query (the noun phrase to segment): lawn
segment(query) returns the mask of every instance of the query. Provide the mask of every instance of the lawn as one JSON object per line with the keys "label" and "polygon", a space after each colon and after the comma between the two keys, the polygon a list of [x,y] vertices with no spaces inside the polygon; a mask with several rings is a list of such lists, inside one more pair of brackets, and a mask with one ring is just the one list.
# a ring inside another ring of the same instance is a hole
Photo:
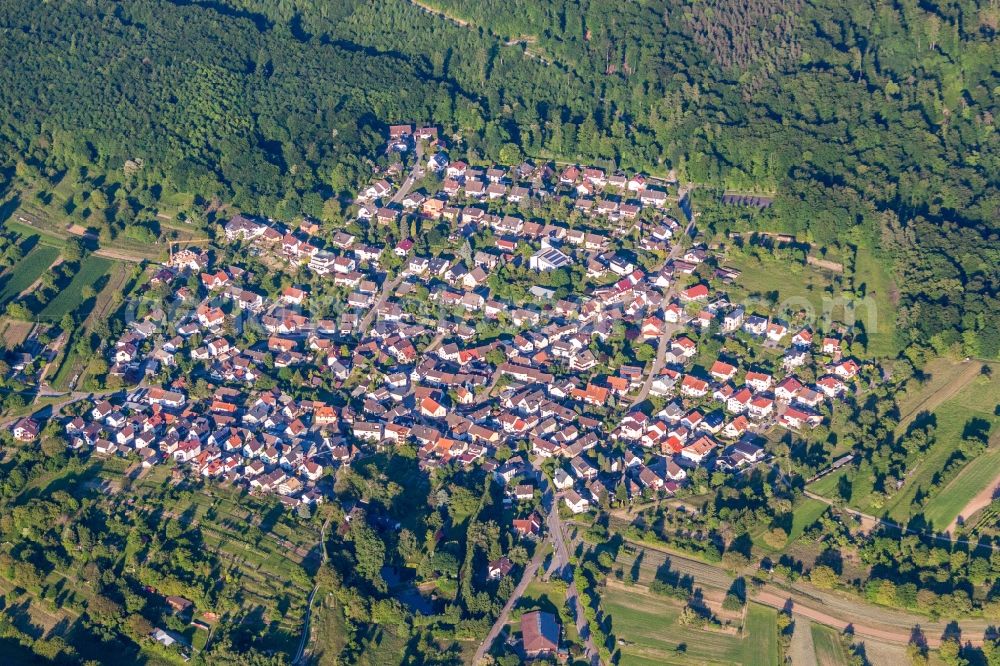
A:
{"label": "lawn", "polygon": [[527,610],[539,608],[558,615],[558,609],[565,604],[565,593],[550,581],[546,583],[537,578],[527,585],[527,588],[515,607]]}
{"label": "lawn", "polygon": [[59,255],[59,249],[49,245],[37,244],[16,264],[5,272],[0,278],[0,306],[4,305],[34,283],[49,267]]}
{"label": "lawn", "polygon": [[360,654],[356,663],[360,666],[396,666],[405,660],[407,649],[407,642],[405,638],[394,634],[390,630],[374,627],[371,631]]}
{"label": "lawn", "polygon": [[[809,485],[809,490],[817,494],[830,498],[839,498],[838,487],[841,479],[852,469],[848,466],[825,476]],[[851,499],[865,497],[872,492],[871,478],[862,479],[862,475],[856,475],[851,490]],[[862,486],[868,486],[864,490]]]}
{"label": "lawn", "polygon": [[813,524],[823,513],[827,509],[827,504],[823,502],[809,498],[804,498],[793,508],[793,517],[792,528],[789,535],[789,543],[801,537],[806,528]]}
{"label": "lawn", "polygon": [[111,260],[96,256],[90,255],[83,260],[79,269],[71,281],[57,296],[52,299],[38,315],[39,318],[57,322],[67,313],[75,312],[79,308],[84,307],[85,311],[76,314],[88,314],[94,303],[93,297],[84,301],[82,294],[84,287],[95,287],[100,279],[108,274],[114,264]]}
{"label": "lawn", "polygon": [[741,663],[745,666],[770,666],[779,663],[779,653],[777,637],[777,610],[754,603],[750,603],[747,609],[745,628],[744,633],[743,658]]}
{"label": "lawn", "polygon": [[62,358],[59,362],[54,376],[50,382],[51,386],[59,390],[68,390],[70,382],[82,365],[80,356],[71,346],[68,350],[64,349]]}
{"label": "lawn", "polygon": [[848,666],[849,658],[839,634],[832,628],[820,624],[812,623],[811,630],[817,666]]}
{"label": "lawn", "polygon": [[315,601],[311,623],[313,640],[310,644],[309,651],[314,663],[321,665],[334,664],[340,663],[340,657],[349,636],[349,632],[343,610],[333,593],[329,593],[320,597]]}
{"label": "lawn", "polygon": [[515,608],[525,611],[540,609],[554,614],[561,619],[566,640],[571,643],[576,643],[579,639],[576,626],[572,623],[572,616],[568,614],[566,607],[566,586],[551,578],[548,582],[544,582],[537,576],[528,586]]}
{"label": "lawn", "polygon": [[24,222],[18,221],[14,218],[10,218],[4,225],[9,230],[18,233],[27,238],[38,237],[40,244],[45,244],[54,247],[63,247],[68,236],[68,232],[60,233],[50,227],[40,223]]}
{"label": "lawn", "polygon": [[[835,285],[836,274],[823,268],[780,259],[762,253],[760,258],[734,253],[726,262],[727,266],[741,270],[741,276],[729,290],[734,301],[777,294],[777,313],[784,311],[794,312],[811,309],[818,323],[828,307],[830,317],[835,321],[845,321],[844,303],[840,300],[841,288]],[[863,287],[865,299],[858,302],[854,314],[856,321],[865,327],[869,337],[868,352],[873,357],[886,358],[896,355],[895,333],[896,325],[895,287],[884,263],[865,247],[856,250],[854,271],[851,282],[857,287]],[[826,290],[834,284],[833,294]],[[757,310],[766,310],[762,304]]]}
{"label": "lawn", "polygon": [[189,225],[175,219],[180,211],[189,210],[193,209],[195,205],[195,198],[193,194],[173,192],[164,196],[158,201],[157,206],[158,211],[157,220],[161,226],[166,226],[183,230],[190,229]]}
{"label": "lawn", "polygon": [[744,657],[744,641],[734,634],[703,630],[678,624],[678,620],[683,606],[676,601],[658,598],[637,590],[609,587],[602,595],[602,605],[610,618],[611,630],[615,637],[626,642],[621,648],[621,665],[626,666],[644,666],[648,664],[726,664],[741,663]]}

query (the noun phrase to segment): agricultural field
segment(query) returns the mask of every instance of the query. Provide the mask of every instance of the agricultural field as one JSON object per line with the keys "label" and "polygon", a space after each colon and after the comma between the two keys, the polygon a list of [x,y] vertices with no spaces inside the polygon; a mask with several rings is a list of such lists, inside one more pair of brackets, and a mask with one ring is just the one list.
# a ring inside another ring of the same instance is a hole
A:
{"label": "agricultural field", "polygon": [[[964,519],[970,517],[980,506],[969,508],[974,499],[984,491],[991,493],[1000,480],[1000,439],[994,431],[989,450],[972,461],[953,479],[931,499],[924,511],[925,519],[937,529],[947,529],[960,517]],[[984,498],[983,505],[989,504],[989,500]]]}
{"label": "agricultural field", "polygon": [[132,273],[133,266],[120,263],[114,263],[109,272],[109,278],[97,296],[93,307],[84,323],[84,327],[88,330],[98,321],[106,319],[120,302],[129,278]]}
{"label": "agricultural field", "polygon": [[[936,421],[935,442],[916,465],[901,491],[894,495],[886,507],[890,517],[903,521],[912,514],[910,505],[919,488],[933,493],[923,512],[926,518],[934,517],[933,526],[937,529],[944,530],[971,499],[991,481],[989,470],[996,471],[996,421],[995,410],[1000,401],[1000,376],[995,375],[991,378],[978,377],[935,409],[932,414]],[[992,447],[984,454],[977,457],[944,488],[932,491],[931,484],[934,477],[942,468],[952,454],[967,425],[973,419],[982,419],[992,424],[994,436],[991,440]],[[964,474],[967,482],[959,484],[953,483]]]}
{"label": "agricultural field", "polygon": [[4,306],[11,300],[15,298],[23,291],[29,288],[49,268],[59,255],[59,249],[47,244],[38,243],[16,264],[0,276],[0,307]]}
{"label": "agricultural field", "polygon": [[726,664],[741,663],[745,653],[744,640],[735,633],[705,630],[681,625],[678,621],[684,604],[677,601],[655,596],[638,588],[628,589],[610,586],[602,595],[602,605],[610,618],[612,634],[626,643],[621,647],[622,666],[644,666],[648,664]]}
{"label": "agricultural field", "polygon": [[17,233],[26,238],[39,237],[39,243],[55,247],[62,247],[70,234],[54,228],[50,225],[41,223],[33,217],[15,214],[15,216],[5,222],[4,227],[13,232]]}
{"label": "agricultural field", "polygon": [[[906,651],[905,646],[883,642],[868,640],[863,641],[865,652],[865,656],[868,662],[873,666],[896,666],[907,663],[910,659]],[[931,652],[929,664],[932,666],[943,666],[936,658],[936,654]]]}
{"label": "agricultural field", "polygon": [[[98,322],[107,320],[121,304],[129,284],[129,278],[132,274],[132,265],[116,261],[111,269],[109,277],[105,282],[79,332],[74,334],[74,340],[81,334],[90,334]],[[83,358],[78,352],[75,344],[68,344],[63,347],[64,356],[58,360],[58,370],[54,375],[53,385],[59,388],[67,388],[70,381],[76,375],[81,375],[76,385],[82,385],[90,374],[89,369],[98,357]]]}
{"label": "agricultural field", "polygon": [[848,655],[841,638],[835,629],[820,624],[812,623],[810,628],[817,666],[846,666],[850,663]]}
{"label": "agricultural field", "polygon": [[54,298],[45,307],[37,316],[44,320],[57,322],[67,313],[87,314],[94,306],[94,298],[84,299],[82,293],[85,287],[90,287],[98,290],[106,285],[100,281],[107,275],[114,264],[111,260],[89,254],[82,262],[79,269],[74,276],[69,284]]}
{"label": "agricultural field", "polygon": [[616,560],[616,565],[631,574],[639,585],[647,585],[658,576],[668,571],[672,574],[690,578],[696,588],[700,589],[704,601],[714,607],[720,607],[727,591],[732,585],[733,577],[727,572],[711,564],[698,562],[690,559],[676,558],[654,548],[637,546],[635,554],[622,551]]}
{"label": "agricultural field", "polygon": [[[935,442],[918,460],[914,460],[902,488],[882,504],[873,497],[873,475],[862,473],[854,474],[849,484],[850,505],[864,512],[879,515],[887,514],[892,520],[905,521],[918,512],[937,530],[945,530],[975,496],[997,480],[995,471],[1000,460],[996,410],[1000,400],[1000,366],[994,363],[992,377],[981,376],[979,361],[966,364],[940,360],[931,363],[931,379],[921,387],[905,394],[901,400],[901,414],[907,423],[920,414],[928,414],[935,424]],[[934,489],[931,484],[952,455],[967,425],[973,418],[992,425],[990,447],[974,459],[942,488]],[[823,477],[809,487],[812,491],[827,497],[837,497],[841,486],[851,474],[850,468]],[[920,489],[932,495],[922,509],[912,506],[913,499]],[[897,435],[906,431],[904,426],[897,431]]]}
{"label": "agricultural field", "polygon": [[939,405],[962,389],[979,374],[980,365],[972,362],[967,363],[956,359],[941,357],[928,362],[923,371],[927,378],[923,383],[915,384],[905,392],[896,396],[900,417],[897,434],[904,432],[909,423],[921,412],[932,412]]}
{"label": "agricultural field", "polygon": [[[748,656],[768,653],[770,649],[766,642],[773,634],[773,615],[771,619],[771,632],[753,640],[764,640],[764,644],[751,646],[739,631],[742,614],[721,610],[722,601],[733,580],[728,574],[712,566],[674,558],[652,549],[639,548],[633,555],[622,550],[615,564],[633,577],[637,584],[629,586],[611,579],[601,595],[601,606],[611,618],[610,634],[623,641],[621,663],[626,665],[702,663],[706,664],[743,663]],[[647,584],[666,571],[691,583],[703,603],[717,615],[724,626],[717,629],[704,629],[680,624],[679,618],[684,605],[682,601],[648,592]],[[755,635],[765,623],[764,616],[768,609],[761,608],[752,619]],[[750,636],[744,628],[743,635]]]}
{"label": "agricultural field", "polygon": [[747,608],[746,618],[744,630],[744,655],[741,663],[745,666],[768,666],[779,663],[779,649],[777,637],[777,610],[754,603],[750,603]]}

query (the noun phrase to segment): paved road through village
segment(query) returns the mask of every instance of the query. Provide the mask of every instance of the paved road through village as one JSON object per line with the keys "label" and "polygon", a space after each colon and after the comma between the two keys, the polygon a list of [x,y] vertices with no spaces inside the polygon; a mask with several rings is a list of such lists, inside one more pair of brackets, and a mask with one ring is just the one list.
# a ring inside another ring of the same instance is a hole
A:
{"label": "paved road through village", "polygon": [[[663,330],[659,337],[656,356],[650,368],[648,375],[639,392],[632,403],[637,406],[647,398],[653,382],[665,365],[665,356],[669,348],[669,343],[675,332],[681,328],[681,323],[673,324],[665,322]],[[663,293],[662,307],[665,308],[678,289],[678,282],[674,281]],[[684,246],[678,241],[671,250],[665,263],[675,259],[679,256]],[[685,228],[683,236],[690,237],[694,229],[694,220],[691,220]]]}
{"label": "paved road through village", "polygon": [[[593,666],[599,666],[599,654],[590,634],[585,613],[573,580],[569,560],[569,550],[565,540],[564,528],[558,512],[559,498],[546,480],[542,501],[548,538],[552,540],[553,550],[551,564],[543,577],[546,581],[554,574],[567,581],[567,602],[573,606],[578,633],[584,641],[588,662]],[[543,559],[544,550],[539,542],[535,555],[526,567],[521,579],[508,599],[501,612],[475,654],[472,664],[480,664],[491,647],[509,621],[510,613],[536,575]],[[541,476],[540,463],[536,460],[533,464],[537,473]]]}
{"label": "paved road through village", "polygon": [[[539,542],[533,557],[526,566],[521,579],[511,594],[489,632],[477,650],[473,659],[472,664],[480,664],[508,622],[510,613],[516,604],[523,595],[527,587],[534,578],[544,559],[544,550]],[[547,490],[543,496],[543,506],[550,515],[555,510],[552,492]]]}
{"label": "paved road through village", "polygon": [[[379,309],[403,280],[405,276],[401,274],[392,280],[386,280],[382,286],[375,302],[360,322],[358,331],[359,337],[363,338],[372,324]],[[422,178],[425,172],[422,165],[423,157],[423,146],[421,142],[416,143],[416,161],[410,172],[390,201],[394,204],[400,203],[418,179]]]}

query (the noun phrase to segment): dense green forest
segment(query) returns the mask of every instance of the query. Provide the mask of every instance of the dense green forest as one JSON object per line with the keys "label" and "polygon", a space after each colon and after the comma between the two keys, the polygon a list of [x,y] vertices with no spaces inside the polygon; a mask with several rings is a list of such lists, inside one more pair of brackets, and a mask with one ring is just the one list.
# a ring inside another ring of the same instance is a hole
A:
{"label": "dense green forest", "polygon": [[404,120],[435,123],[463,138],[458,148],[473,159],[497,159],[503,146],[516,143],[528,156],[586,161],[663,173],[671,168],[693,183],[776,194],[775,206],[759,216],[734,215],[715,224],[783,230],[823,245],[840,242],[877,248],[896,267],[901,349],[913,342],[943,350],[959,346],[969,355],[997,357],[1000,271],[997,110],[1000,91],[999,6],[987,0],[932,3],[811,0],[746,2],[736,0],[607,2],[433,0],[416,5],[403,0],[173,2],[142,0],[125,4],[94,0],[59,4],[2,2],[0,50],[8,63],[0,90],[0,135],[11,167],[20,160],[50,177],[72,166],[99,172],[120,169],[126,159],[140,157],[146,166],[136,178],[158,186],[231,201],[241,208],[270,214],[325,213],[366,174],[366,161],[377,159],[385,123]]}

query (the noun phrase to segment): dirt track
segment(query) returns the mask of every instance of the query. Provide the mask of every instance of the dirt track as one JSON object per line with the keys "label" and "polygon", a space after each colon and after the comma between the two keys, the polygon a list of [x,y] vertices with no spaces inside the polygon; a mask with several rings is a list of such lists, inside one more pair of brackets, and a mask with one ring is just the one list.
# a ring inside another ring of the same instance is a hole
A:
{"label": "dirt track", "polygon": [[957,529],[960,519],[966,520],[971,516],[991,503],[997,491],[997,487],[1000,486],[1000,474],[990,484],[974,497],[969,502],[949,525],[946,529],[947,532],[953,532]]}
{"label": "dirt track", "polygon": [[93,252],[94,255],[106,258],[136,263],[140,263],[144,261],[156,261],[157,259],[151,256],[143,256],[124,250],[118,249],[100,248]]}
{"label": "dirt track", "polygon": [[[907,644],[913,632],[909,629],[889,630],[846,621],[819,610],[796,603],[788,596],[776,594],[768,591],[762,591],[757,596],[753,597],[754,601],[779,609],[791,608],[794,613],[805,617],[811,620],[834,628],[841,632],[850,627],[855,635],[864,638],[870,638],[889,642]],[[927,642],[930,648],[938,647],[941,641],[940,636],[927,635]],[[978,636],[964,637],[964,640],[976,645],[982,645],[982,635]]]}
{"label": "dirt track", "polygon": [[454,23],[462,27],[468,27],[471,23],[468,21],[454,16],[418,0],[409,0],[412,4],[429,13],[438,16]]}
{"label": "dirt track", "polygon": [[[788,586],[768,582],[751,598],[755,601],[782,610],[787,609],[810,620],[842,631],[849,627],[857,637],[903,646],[909,643],[916,627],[923,632],[929,646],[937,647],[948,625],[947,621],[935,621],[925,616],[902,610],[872,605],[859,598],[841,592],[821,590],[801,580]],[[691,576],[697,585],[728,589],[734,577],[718,566],[695,560],[648,544],[631,542],[649,553],[658,553],[669,558],[671,569]],[[962,642],[977,646],[982,644],[984,634],[990,623],[982,618],[965,618],[958,621]]]}
{"label": "dirt track", "polygon": [[[536,35],[518,35],[506,39],[493,35],[495,37],[502,40],[504,46],[524,45],[525,49],[524,55],[537,60],[547,65],[553,64],[551,60],[541,55],[534,50],[527,50],[539,41]],[[420,0],[407,0],[412,4],[423,11],[448,21],[460,27],[473,29],[477,27],[468,20],[453,15],[438,8],[432,6]]]}

